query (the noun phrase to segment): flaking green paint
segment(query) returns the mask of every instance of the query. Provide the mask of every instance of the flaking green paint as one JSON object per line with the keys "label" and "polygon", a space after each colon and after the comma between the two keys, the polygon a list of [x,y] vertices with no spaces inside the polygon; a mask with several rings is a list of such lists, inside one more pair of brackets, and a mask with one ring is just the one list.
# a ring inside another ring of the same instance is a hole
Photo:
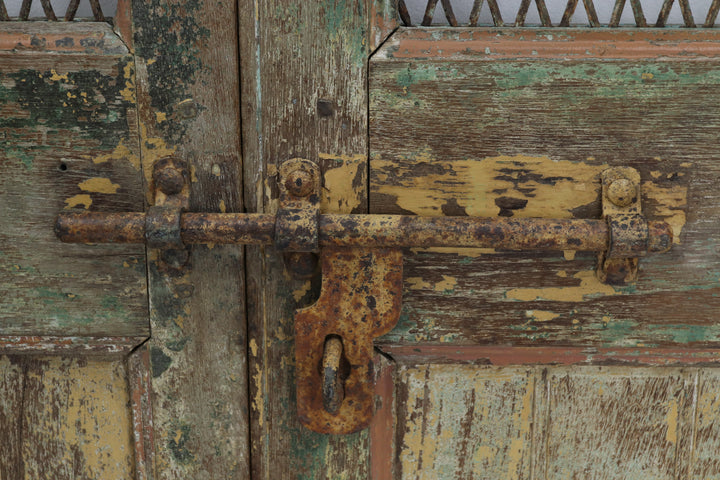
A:
{"label": "flaking green paint", "polygon": [[182,465],[186,465],[190,464],[194,461],[195,457],[188,448],[187,444],[191,435],[191,427],[188,423],[178,420],[169,431],[174,436],[168,439],[168,448],[177,462]]}
{"label": "flaking green paint", "polygon": [[[0,87],[0,105],[16,104],[31,115],[27,117],[19,116],[5,116],[0,119],[0,128],[14,129],[31,128],[41,124],[53,131],[64,129],[76,131],[84,138],[96,140],[103,148],[110,149],[116,146],[118,140],[117,133],[127,130],[126,108],[131,107],[130,102],[123,100],[121,92],[126,86],[124,67],[132,65],[130,57],[121,60],[111,76],[96,70],[82,70],[65,74],[66,78],[54,80],[53,72],[48,70],[40,71],[26,69],[11,73],[0,74],[0,82],[9,78],[15,83],[13,88]],[[28,169],[32,167],[32,160],[27,154],[21,159]]]}
{"label": "flaking green paint", "polygon": [[[200,12],[204,5],[202,1],[190,0],[181,3],[171,2],[134,2],[133,7],[133,15],[135,31],[134,40],[137,54],[146,61],[148,76],[153,79],[149,84],[150,104],[157,112],[165,112],[168,117],[173,117],[179,102],[188,98],[188,88],[197,82],[199,73],[207,68],[203,63],[200,46],[210,38],[210,30],[199,22]],[[160,122],[157,126],[168,144],[180,143],[189,126],[189,122],[179,121]],[[205,108],[200,104],[199,109]]]}

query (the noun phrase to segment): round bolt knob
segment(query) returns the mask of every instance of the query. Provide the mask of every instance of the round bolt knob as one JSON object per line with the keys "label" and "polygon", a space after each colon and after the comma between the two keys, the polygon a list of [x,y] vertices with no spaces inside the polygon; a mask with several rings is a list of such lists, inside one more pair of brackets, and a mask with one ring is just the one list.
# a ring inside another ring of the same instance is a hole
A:
{"label": "round bolt knob", "polygon": [[636,186],[629,179],[623,178],[615,180],[608,186],[607,193],[608,199],[615,205],[619,207],[626,207],[635,201],[637,193]]}
{"label": "round bolt knob", "polygon": [[289,174],[285,182],[285,187],[291,195],[298,197],[304,197],[309,195],[313,190],[313,178],[311,174],[303,170],[296,170]]}
{"label": "round bolt knob", "polygon": [[181,192],[184,186],[185,182],[184,176],[182,171],[172,165],[168,164],[154,171],[154,178],[156,186],[159,189],[166,195],[173,195]]}

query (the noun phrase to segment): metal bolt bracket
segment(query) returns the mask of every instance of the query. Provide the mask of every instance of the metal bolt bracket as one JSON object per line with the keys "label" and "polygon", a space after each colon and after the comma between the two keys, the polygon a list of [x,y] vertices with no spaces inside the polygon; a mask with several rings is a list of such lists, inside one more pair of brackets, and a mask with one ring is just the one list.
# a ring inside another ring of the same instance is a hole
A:
{"label": "metal bolt bracket", "polygon": [[640,176],[638,171],[630,167],[614,167],[601,172],[603,217],[608,223],[609,230],[608,249],[599,255],[597,273],[599,280],[612,285],[623,285],[637,281],[638,273],[639,257],[645,256],[647,252],[667,252],[672,246],[672,230],[663,222],[648,222],[642,214]]}
{"label": "metal bolt bracket", "polygon": [[189,248],[183,244],[181,232],[181,213],[188,208],[190,188],[189,183],[189,172],[185,162],[175,157],[164,157],[153,164],[152,186],[155,204],[148,208],[145,219],[145,240],[149,248],[155,248],[160,250],[160,258],[163,267],[176,270],[184,267],[189,259]]}
{"label": "metal bolt bracket", "polygon": [[306,159],[296,158],[284,162],[279,169],[280,206],[276,214],[274,247],[283,252],[319,252],[320,176],[320,171],[318,165]]}

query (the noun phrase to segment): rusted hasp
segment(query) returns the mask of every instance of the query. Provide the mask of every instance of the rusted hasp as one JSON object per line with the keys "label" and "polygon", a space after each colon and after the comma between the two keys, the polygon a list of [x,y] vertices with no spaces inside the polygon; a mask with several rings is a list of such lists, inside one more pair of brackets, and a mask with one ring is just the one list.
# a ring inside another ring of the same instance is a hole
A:
{"label": "rusted hasp", "polygon": [[[373,342],[375,338],[388,332],[396,325],[400,314],[403,278],[402,273],[402,253],[400,249],[323,248],[321,259],[322,285],[320,297],[313,306],[295,311],[295,328],[297,395],[297,406],[300,421],[314,431],[322,433],[347,434],[366,428],[372,419],[374,408]],[[336,351],[336,360],[329,357],[328,346]],[[338,339],[343,346],[338,352]]]}

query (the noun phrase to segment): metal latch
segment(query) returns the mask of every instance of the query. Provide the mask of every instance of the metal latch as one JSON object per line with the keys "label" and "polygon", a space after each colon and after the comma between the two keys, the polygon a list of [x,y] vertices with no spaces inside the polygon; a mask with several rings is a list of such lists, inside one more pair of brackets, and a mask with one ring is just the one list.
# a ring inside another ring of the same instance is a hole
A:
{"label": "metal latch", "polygon": [[642,214],[640,202],[640,175],[630,167],[614,167],[602,172],[603,219],[480,218],[476,217],[424,217],[397,215],[320,214],[320,170],[316,163],[303,159],[291,159],[279,168],[280,205],[276,214],[200,213],[186,212],[189,189],[186,164],[171,157],[156,163],[153,177],[156,194],[155,205],[142,213],[61,212],[54,228],[60,241],[75,243],[145,243],[162,251],[161,257],[174,268],[182,268],[187,258],[187,245],[201,243],[270,245],[287,255],[320,254],[322,285],[319,299],[314,305],[295,311],[297,405],[300,421],[315,432],[340,434],[354,432],[367,427],[373,415],[374,395],[373,366],[373,340],[393,329],[400,315],[403,280],[403,247],[479,247],[511,250],[599,251],[597,276],[610,285],[637,281],[638,259],[648,253],[668,252],[672,244],[673,231],[666,222],[648,221]]}

